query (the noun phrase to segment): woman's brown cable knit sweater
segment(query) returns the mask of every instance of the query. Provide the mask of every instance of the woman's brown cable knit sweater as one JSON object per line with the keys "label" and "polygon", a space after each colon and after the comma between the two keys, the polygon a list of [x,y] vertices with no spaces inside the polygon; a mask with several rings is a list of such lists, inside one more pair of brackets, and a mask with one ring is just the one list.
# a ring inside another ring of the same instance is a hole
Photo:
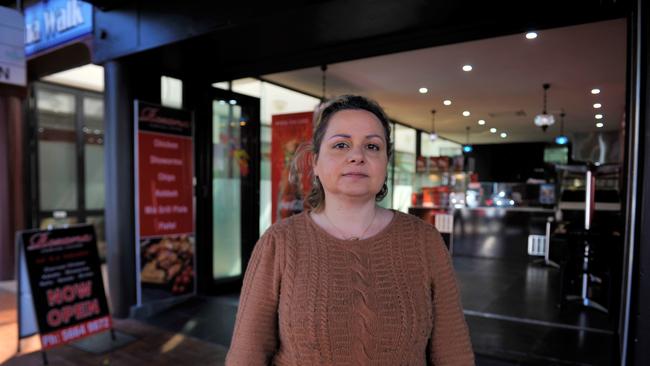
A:
{"label": "woman's brown cable knit sweater", "polygon": [[467,327],[460,303],[458,290],[449,255],[439,234],[434,227],[413,216],[397,212],[388,226],[371,238],[355,241],[338,240],[315,224],[306,211],[273,225],[260,239],[255,248],[245,276],[233,338],[225,365],[428,365],[474,365],[474,359]]}

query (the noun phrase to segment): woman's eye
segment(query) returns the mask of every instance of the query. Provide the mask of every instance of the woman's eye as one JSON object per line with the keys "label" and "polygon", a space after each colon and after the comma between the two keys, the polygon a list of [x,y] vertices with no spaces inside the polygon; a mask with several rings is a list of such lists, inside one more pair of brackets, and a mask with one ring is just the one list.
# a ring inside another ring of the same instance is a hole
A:
{"label": "woman's eye", "polygon": [[376,151],[379,151],[380,149],[379,145],[373,144],[369,144],[367,145],[368,149]]}
{"label": "woman's eye", "polygon": [[340,143],[336,143],[333,147],[333,148],[338,149],[342,149],[347,147],[348,146],[347,144],[343,142],[338,142]]}

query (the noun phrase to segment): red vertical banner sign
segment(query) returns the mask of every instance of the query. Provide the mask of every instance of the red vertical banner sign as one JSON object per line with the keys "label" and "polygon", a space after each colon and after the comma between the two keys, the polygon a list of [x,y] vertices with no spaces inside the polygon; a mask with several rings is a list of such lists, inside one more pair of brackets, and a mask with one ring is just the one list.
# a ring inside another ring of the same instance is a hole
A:
{"label": "red vertical banner sign", "polygon": [[308,174],[303,174],[298,184],[290,184],[289,179],[290,166],[298,147],[303,143],[311,141],[313,130],[313,112],[296,113],[276,115],[272,116],[271,176],[272,190],[272,218],[273,222],[303,211],[306,195],[311,188],[310,178]]}
{"label": "red vertical banner sign", "polygon": [[135,109],[136,149],[136,181],[137,203],[136,212],[137,222],[136,235],[139,285],[138,290],[138,304],[195,292],[194,267],[195,262],[193,184],[193,159],[192,116],[189,112],[136,101]]}

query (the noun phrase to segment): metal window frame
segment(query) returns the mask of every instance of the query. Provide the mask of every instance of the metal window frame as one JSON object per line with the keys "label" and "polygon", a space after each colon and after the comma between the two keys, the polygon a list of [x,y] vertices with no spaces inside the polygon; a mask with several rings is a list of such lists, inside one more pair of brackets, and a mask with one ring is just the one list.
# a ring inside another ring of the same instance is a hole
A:
{"label": "metal window frame", "polygon": [[39,120],[37,106],[37,91],[43,90],[71,94],[75,100],[74,124],[75,130],[75,161],[77,177],[76,181],[77,187],[77,207],[73,210],[65,210],[69,216],[77,218],[78,222],[85,222],[89,216],[104,216],[104,209],[86,209],[85,149],[86,145],[84,138],[83,129],[85,121],[83,99],[89,97],[104,100],[103,93],[46,82],[39,81],[31,84],[30,89],[28,121],[30,147],[29,158],[31,180],[30,185],[31,196],[30,209],[30,215],[31,227],[39,227],[41,220],[47,217],[51,217],[56,210],[45,210],[41,208],[40,184],[42,183],[39,170],[39,151],[40,145],[38,134]]}

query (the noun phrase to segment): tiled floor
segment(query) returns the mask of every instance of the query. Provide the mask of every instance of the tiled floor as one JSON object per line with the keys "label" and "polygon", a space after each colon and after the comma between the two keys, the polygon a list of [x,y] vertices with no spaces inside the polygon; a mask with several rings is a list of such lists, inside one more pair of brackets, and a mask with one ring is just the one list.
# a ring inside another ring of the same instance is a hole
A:
{"label": "tiled floor", "polygon": [[[159,365],[223,365],[225,360],[226,348],[213,342],[209,342],[180,333],[167,331],[160,328],[132,319],[127,320],[113,320],[116,331],[135,337],[134,341],[120,348],[101,354],[95,354],[84,351],[70,345],[61,346],[47,351],[47,357],[50,365],[116,365],[125,366],[154,364]],[[21,341],[21,352],[17,354],[16,293],[0,289],[0,364],[4,366],[25,365],[43,366],[43,363],[38,336],[29,337]]]}
{"label": "tiled floor", "polygon": [[[609,317],[601,313],[573,308],[559,309],[559,274],[557,270],[519,261],[506,261],[465,257],[454,257],[454,264],[461,288],[462,298],[479,366],[538,365],[613,365],[616,360],[616,338]],[[116,364],[150,363],[153,359],[160,365],[180,363],[193,364],[222,364],[232,331],[238,302],[238,295],[215,297],[196,297],[147,319],[116,321],[116,329],[138,337],[133,344],[105,355],[89,355],[73,347],[65,346],[49,352],[51,364]],[[39,342],[35,337],[23,341],[24,352],[19,355],[15,354],[16,327],[15,322],[15,295],[0,288],[0,339],[4,340],[0,352],[0,363],[8,359],[6,365],[41,364],[41,358],[38,352]]]}
{"label": "tiled floor", "polygon": [[[170,331],[178,332],[220,344],[225,344],[229,345],[234,323],[224,324],[224,318],[221,314],[232,314],[234,320],[238,302],[238,296],[225,296],[221,297],[198,297],[168,310],[166,312],[145,320],[151,324],[155,324]],[[477,355],[477,366],[508,366],[524,364],[519,362],[514,358],[510,357],[513,361],[488,355]]]}
{"label": "tiled floor", "polygon": [[180,332],[210,342],[228,347],[230,343],[234,325],[238,303],[238,295],[231,296],[209,297],[196,297],[152,317],[140,320],[142,320],[149,324],[161,327],[174,332]]}
{"label": "tiled floor", "polygon": [[574,306],[560,307],[560,277],[559,270],[524,261],[508,261],[470,257],[453,257],[454,265],[460,285],[462,300],[470,330],[475,351],[481,354],[522,363],[540,364],[601,365],[613,365],[616,360],[617,338],[615,334],[612,318],[603,313]]}
{"label": "tiled floor", "polygon": [[[461,289],[463,303],[479,365],[610,365],[615,363],[616,338],[609,318],[604,314],[575,307],[559,308],[559,274],[558,270],[522,261],[506,261],[465,257],[454,257],[454,264]],[[196,298],[145,321],[168,329],[220,344],[229,345],[237,304],[237,296]]]}
{"label": "tiled floor", "polygon": [[560,273],[558,269],[543,266],[526,261],[509,261],[469,257],[453,257],[454,265],[460,285],[464,309],[473,312],[496,314],[564,325],[608,331],[615,329],[612,318],[598,311],[586,311],[577,306],[568,306],[560,309]]}

